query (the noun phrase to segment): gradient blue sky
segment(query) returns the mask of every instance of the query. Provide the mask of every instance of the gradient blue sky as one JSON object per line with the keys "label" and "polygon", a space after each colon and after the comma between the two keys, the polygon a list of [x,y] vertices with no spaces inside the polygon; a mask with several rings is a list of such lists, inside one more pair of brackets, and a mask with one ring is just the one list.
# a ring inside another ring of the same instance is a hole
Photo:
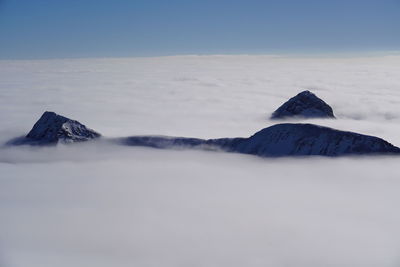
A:
{"label": "gradient blue sky", "polygon": [[400,50],[400,0],[223,0],[130,0],[0,0],[0,59],[87,57],[156,56],[182,54],[312,53],[381,51]]}

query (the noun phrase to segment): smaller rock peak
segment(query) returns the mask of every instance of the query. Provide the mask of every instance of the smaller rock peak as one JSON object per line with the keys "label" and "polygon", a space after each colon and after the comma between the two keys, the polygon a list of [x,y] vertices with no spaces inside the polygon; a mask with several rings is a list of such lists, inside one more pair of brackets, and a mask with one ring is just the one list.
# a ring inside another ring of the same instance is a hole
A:
{"label": "smaller rock peak", "polygon": [[59,142],[66,143],[70,143],[84,141],[100,137],[100,134],[88,128],[84,125],[77,121],[68,118],[50,111],[45,111],[40,118],[34,125],[30,132],[26,135],[24,143],[37,144],[55,144]]}
{"label": "smaller rock peak", "polygon": [[299,93],[295,96],[291,98],[281,106],[272,114],[271,119],[281,119],[291,117],[316,118],[335,118],[332,108],[325,102],[309,90],[306,90]]}

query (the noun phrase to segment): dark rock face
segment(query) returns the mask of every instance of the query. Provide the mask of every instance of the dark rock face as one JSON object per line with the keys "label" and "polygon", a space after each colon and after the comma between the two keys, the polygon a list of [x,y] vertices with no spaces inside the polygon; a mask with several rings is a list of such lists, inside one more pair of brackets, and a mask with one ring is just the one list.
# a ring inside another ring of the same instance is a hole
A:
{"label": "dark rock face", "polygon": [[311,124],[288,124],[278,124],[264,129],[260,131],[248,138],[228,138],[212,139],[206,140],[193,138],[149,136],[135,136],[122,139],[125,145],[154,147],[157,148],[192,148],[212,150],[220,150],[239,153],[255,155],[263,157],[302,156],[328,156],[333,157],[347,155],[393,154],[400,154],[400,148],[394,146],[381,138],[351,132],[341,131],[329,128]]}
{"label": "dark rock face", "polygon": [[332,108],[326,103],[321,99],[314,94],[309,91],[304,91],[290,99],[281,106],[272,114],[271,119],[282,119],[292,117],[315,118],[335,118]]}
{"label": "dark rock face", "polygon": [[45,111],[41,117],[34,125],[31,131],[23,138],[14,141],[14,144],[23,144],[42,145],[62,143],[70,143],[86,141],[100,137],[100,134],[88,128],[84,125],[79,122],[57,114],[53,112]]}
{"label": "dark rock face", "polygon": [[310,155],[327,156],[358,155],[377,154],[385,154],[400,153],[400,148],[394,146],[388,142],[380,138],[351,132],[336,130],[331,128],[310,124],[279,124],[263,129],[252,136],[230,147],[232,151],[242,153],[266,157],[287,156],[306,156]]}
{"label": "dark rock face", "polygon": [[133,137],[122,138],[118,139],[121,144],[132,146],[141,146],[157,148],[163,149],[168,148],[190,148],[200,146],[205,144],[205,140],[196,138],[175,137],[163,136],[131,136]]}
{"label": "dark rock face", "polygon": [[[400,154],[399,148],[378,137],[364,135],[352,132],[336,130],[331,128],[310,124],[285,123],[274,125],[264,129],[247,138],[231,138],[205,139],[178,137],[154,136],[135,136],[123,138],[111,139],[110,141],[129,146],[141,146],[165,149],[171,148],[180,149],[193,148],[207,150],[217,150],[247,154],[265,157],[298,156],[331,156],[385,154]],[[24,137],[12,140],[7,144],[16,145],[26,144],[33,145],[53,145],[59,143],[70,143],[86,141],[100,137],[100,134],[88,128],[77,121],[64,117],[53,112],[45,112],[35,124],[30,132]]]}

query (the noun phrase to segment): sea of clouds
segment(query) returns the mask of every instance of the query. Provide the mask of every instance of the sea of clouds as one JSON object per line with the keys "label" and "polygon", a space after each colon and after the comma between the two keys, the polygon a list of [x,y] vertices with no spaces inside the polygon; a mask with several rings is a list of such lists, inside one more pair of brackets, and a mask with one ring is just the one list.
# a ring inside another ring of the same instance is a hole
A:
{"label": "sea of clouds", "polygon": [[[298,158],[263,159],[251,156],[218,152],[162,150],[111,145],[105,142],[41,148],[33,147],[0,147],[0,266],[11,267],[76,266],[271,266],[275,267],[322,266],[400,266],[400,215],[398,211],[400,178],[398,157]],[[247,136],[277,122],[268,120],[271,113],[286,100],[307,88],[332,106],[337,120],[307,120],[309,122],[381,137],[400,147],[400,55],[351,57],[220,56],[181,56],[153,58],[79,59],[20,61],[0,61],[0,142],[26,134],[44,111],[49,110],[77,120],[109,137],[143,134],[157,134],[206,138]]]}

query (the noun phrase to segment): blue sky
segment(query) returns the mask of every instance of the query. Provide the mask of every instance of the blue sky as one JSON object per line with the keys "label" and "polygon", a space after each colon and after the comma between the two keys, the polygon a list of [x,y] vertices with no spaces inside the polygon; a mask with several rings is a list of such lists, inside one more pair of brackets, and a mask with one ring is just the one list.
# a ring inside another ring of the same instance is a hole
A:
{"label": "blue sky", "polygon": [[0,0],[0,59],[87,57],[154,56],[184,54],[222,54],[297,53],[353,52],[400,50],[400,0],[242,0],[129,0]]}

